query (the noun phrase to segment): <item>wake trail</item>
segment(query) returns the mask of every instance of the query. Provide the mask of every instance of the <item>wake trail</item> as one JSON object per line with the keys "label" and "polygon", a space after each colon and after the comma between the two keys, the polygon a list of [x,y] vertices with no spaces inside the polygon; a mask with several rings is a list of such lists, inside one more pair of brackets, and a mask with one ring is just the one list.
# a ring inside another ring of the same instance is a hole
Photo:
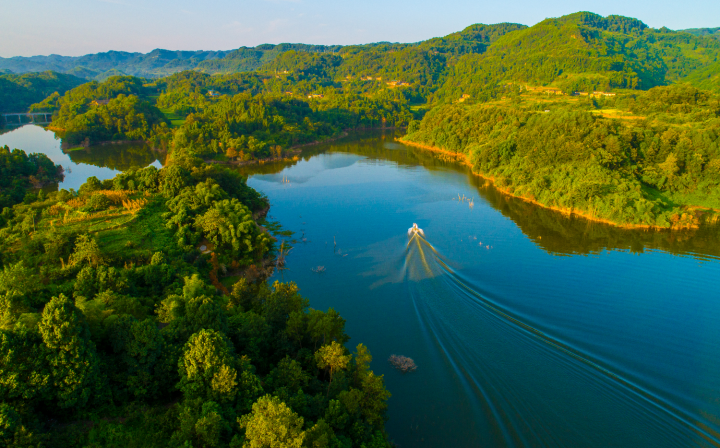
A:
{"label": "wake trail", "polygon": [[[477,352],[469,345],[476,334],[488,334],[504,345],[511,341],[515,351],[520,347],[534,351],[541,350],[545,360],[556,363],[576,381],[589,382],[609,400],[617,400],[624,403],[633,415],[650,417],[652,428],[681,444],[687,443],[679,428],[684,427],[709,446],[720,447],[720,434],[697,417],[629,379],[620,372],[594,358],[589,354],[521,319],[516,313],[484,294],[454,270],[437,249],[422,236],[416,233],[410,237],[405,249],[404,275],[421,329],[455,372],[465,392],[481,398],[481,402],[473,410],[494,420],[498,426],[496,436],[507,446],[530,445],[539,438],[558,446],[564,444],[549,432],[537,433],[537,423],[524,415],[535,405],[531,399],[515,391],[500,369],[490,367],[487,353]],[[539,342],[545,349],[534,346]]]}

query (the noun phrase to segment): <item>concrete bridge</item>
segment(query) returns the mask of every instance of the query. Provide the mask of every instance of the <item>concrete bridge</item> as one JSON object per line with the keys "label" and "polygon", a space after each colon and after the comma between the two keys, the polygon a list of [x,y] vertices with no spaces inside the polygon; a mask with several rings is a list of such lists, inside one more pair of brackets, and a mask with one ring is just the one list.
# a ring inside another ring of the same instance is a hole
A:
{"label": "concrete bridge", "polygon": [[[2,114],[6,125],[40,124],[47,124],[51,122],[52,112],[38,112],[36,113],[10,113]],[[30,121],[23,121],[23,117],[28,117]],[[40,117],[39,119],[35,117]]]}

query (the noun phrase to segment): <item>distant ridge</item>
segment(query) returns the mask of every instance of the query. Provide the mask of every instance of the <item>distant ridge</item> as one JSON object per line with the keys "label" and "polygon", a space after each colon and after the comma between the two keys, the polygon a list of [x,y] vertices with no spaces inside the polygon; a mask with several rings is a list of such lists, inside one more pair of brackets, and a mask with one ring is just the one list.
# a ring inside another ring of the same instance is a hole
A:
{"label": "distant ridge", "polygon": [[696,28],[680,30],[678,31],[682,31],[701,37],[713,37],[720,40],[720,26],[715,28]]}
{"label": "distant ridge", "polygon": [[75,57],[57,55],[22,57],[0,58],[0,72],[22,73],[52,71],[69,74],[91,80],[103,80],[111,76],[122,74],[150,78],[162,77],[186,70],[197,70],[209,73],[223,73],[254,70],[283,52],[290,50],[313,52],[335,51],[341,46],[330,46],[295,44],[282,44],[276,45],[265,44],[255,47],[243,47],[229,51],[174,51],[157,49],[145,54],[119,51],[111,51]]}
{"label": "distant ridge", "polygon": [[[75,57],[58,55],[0,58],[0,74],[53,71],[72,75],[89,80],[101,81],[115,75],[129,75],[150,78],[157,78],[188,70],[194,70],[211,74],[253,71],[275,60],[278,55],[288,51],[315,53],[334,53],[343,48],[369,48],[378,47],[401,48],[411,46],[435,46],[439,43],[461,39],[484,46],[493,42],[496,36],[488,40],[474,34],[483,33],[487,28],[508,27],[505,32],[516,30],[527,29],[525,25],[511,24],[481,25],[476,23],[456,33],[415,43],[399,43],[381,42],[352,46],[330,45],[316,45],[283,43],[278,45],[266,44],[226,51],[176,51],[156,49],[148,53],[111,51]],[[555,20],[561,21],[580,16],[591,19],[585,25],[602,28],[602,23],[619,16],[610,16],[603,18],[595,14],[582,12],[569,15]],[[691,34],[698,37],[708,37],[720,40],[720,27],[715,28],[695,28],[676,31]],[[627,28],[623,29],[617,28],[609,31],[626,32],[631,29],[640,30],[649,28],[638,19],[623,18],[621,22],[614,21],[615,25]],[[469,49],[471,53],[482,53],[484,48]]]}

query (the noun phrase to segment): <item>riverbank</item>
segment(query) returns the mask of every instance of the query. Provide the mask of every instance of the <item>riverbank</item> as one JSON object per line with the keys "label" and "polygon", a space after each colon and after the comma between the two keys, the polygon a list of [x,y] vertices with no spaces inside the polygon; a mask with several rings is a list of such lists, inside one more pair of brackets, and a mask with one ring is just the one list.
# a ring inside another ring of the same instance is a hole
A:
{"label": "riverbank", "polygon": [[292,146],[285,150],[286,154],[293,157],[270,157],[258,159],[254,159],[245,161],[220,161],[209,159],[205,159],[204,162],[210,164],[216,164],[238,166],[244,166],[258,164],[277,162],[287,162],[296,161],[298,155],[303,151],[299,148],[309,147],[332,142],[348,136],[348,133],[344,131],[338,136],[323,140],[318,140],[303,144]]}
{"label": "riverbank", "polygon": [[[61,149],[64,151],[69,151],[81,149],[86,149],[99,146],[113,145],[132,144],[145,144],[150,145],[150,143],[144,140],[117,140],[103,141],[93,142],[86,138],[84,141],[78,144],[71,144],[68,142],[63,141],[61,144]],[[159,151],[160,150],[153,147],[153,150]],[[55,133],[55,130],[48,128],[46,129],[51,130]]]}
{"label": "riverbank", "polygon": [[440,160],[461,164],[467,166],[475,176],[485,179],[493,184],[493,187],[502,193],[509,196],[520,199],[529,203],[570,216],[575,216],[580,217],[589,221],[602,223],[625,229],[658,230],[678,230],[697,229],[700,224],[699,217],[703,213],[692,206],[685,205],[684,213],[692,213],[693,217],[691,223],[681,225],[673,224],[670,228],[642,224],[622,223],[595,216],[593,212],[571,208],[558,207],[542,203],[531,197],[524,196],[516,193],[508,188],[499,186],[495,177],[475,171],[473,165],[466,154],[452,152],[444,149],[400,138],[396,140],[409,146],[425,150],[434,154]]}

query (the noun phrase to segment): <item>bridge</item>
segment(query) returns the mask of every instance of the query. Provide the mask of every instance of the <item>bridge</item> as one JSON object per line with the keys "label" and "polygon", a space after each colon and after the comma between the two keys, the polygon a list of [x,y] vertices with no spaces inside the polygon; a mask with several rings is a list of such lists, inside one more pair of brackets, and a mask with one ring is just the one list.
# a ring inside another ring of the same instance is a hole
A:
{"label": "bridge", "polygon": [[[47,124],[51,122],[52,112],[37,112],[35,113],[8,113],[2,114],[6,125],[40,124]],[[26,122],[23,122],[23,117],[29,117],[30,121]],[[42,117],[39,121],[36,117]],[[10,117],[14,117],[12,121]]]}

